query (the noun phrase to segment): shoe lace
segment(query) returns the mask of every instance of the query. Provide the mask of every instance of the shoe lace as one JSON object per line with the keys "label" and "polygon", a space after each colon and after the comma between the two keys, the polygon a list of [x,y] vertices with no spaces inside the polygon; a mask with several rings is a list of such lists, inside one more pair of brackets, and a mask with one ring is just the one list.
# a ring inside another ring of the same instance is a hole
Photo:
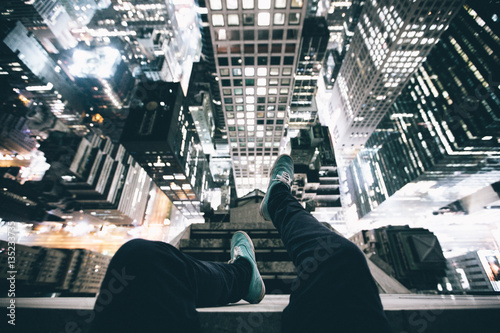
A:
{"label": "shoe lace", "polygon": [[234,246],[233,251],[233,258],[227,263],[234,263],[239,257],[243,255],[243,252],[239,246]]}
{"label": "shoe lace", "polygon": [[289,173],[288,173],[284,171],[283,172],[281,175],[276,175],[276,180],[280,181],[284,183],[290,187],[291,185],[292,180]]}

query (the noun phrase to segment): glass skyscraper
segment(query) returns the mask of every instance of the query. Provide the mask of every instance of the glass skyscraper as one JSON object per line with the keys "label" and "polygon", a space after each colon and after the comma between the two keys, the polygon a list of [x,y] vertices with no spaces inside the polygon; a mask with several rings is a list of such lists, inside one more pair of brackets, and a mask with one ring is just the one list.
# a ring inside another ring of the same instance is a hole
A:
{"label": "glass skyscraper", "polygon": [[437,1],[427,0],[417,1],[381,0],[370,0],[365,3],[351,43],[343,61],[334,89],[329,108],[330,129],[338,155],[349,162],[364,145],[408,81],[410,77],[423,61],[431,49],[438,41],[441,34],[448,26],[460,5],[460,1]]}
{"label": "glass skyscraper", "polygon": [[[499,72],[500,32],[495,14],[499,6],[472,4],[463,7],[435,47],[388,112],[349,168],[347,175],[351,196],[360,216],[366,215],[402,188],[406,194],[406,199],[419,202],[425,198],[427,203],[422,209],[439,209],[440,204],[457,200],[493,183],[500,180],[500,91]],[[426,200],[434,192],[439,192],[440,196],[431,201]]]}

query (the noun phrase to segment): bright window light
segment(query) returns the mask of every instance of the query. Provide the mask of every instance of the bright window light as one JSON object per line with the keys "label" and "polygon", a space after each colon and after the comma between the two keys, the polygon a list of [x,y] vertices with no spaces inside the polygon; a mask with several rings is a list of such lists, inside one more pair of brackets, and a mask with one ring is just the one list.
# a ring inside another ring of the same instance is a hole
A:
{"label": "bright window light", "polygon": [[229,14],[227,20],[228,18],[228,25],[231,26],[238,26],[239,24],[239,15],[235,14]]}
{"label": "bright window light", "polygon": [[253,77],[255,73],[255,69],[252,67],[247,67],[243,70],[245,71],[245,76]]}
{"label": "bright window light", "polygon": [[224,16],[221,14],[213,14],[212,17],[212,25],[215,26],[224,26]]}
{"label": "bright window light", "polygon": [[261,26],[269,26],[270,24],[270,13],[266,12],[263,12],[258,14],[258,25]]}
{"label": "bright window light", "polygon": [[253,9],[254,7],[254,0],[242,0],[242,5],[243,9]]}
{"label": "bright window light", "polygon": [[270,9],[271,4],[271,0],[258,0],[258,8],[261,9]]}
{"label": "bright window light", "polygon": [[283,13],[275,13],[274,16],[274,20],[273,24],[276,25],[284,25],[285,21],[285,14]]}
{"label": "bright window light", "polygon": [[275,0],[275,8],[286,8],[286,2],[288,1],[284,0]]}
{"label": "bright window light", "polygon": [[222,8],[222,1],[220,0],[210,0],[210,6],[212,10],[221,10]]}
{"label": "bright window light", "polygon": [[238,0],[227,0],[226,3],[227,9],[231,9],[230,10],[234,9],[238,9]]}

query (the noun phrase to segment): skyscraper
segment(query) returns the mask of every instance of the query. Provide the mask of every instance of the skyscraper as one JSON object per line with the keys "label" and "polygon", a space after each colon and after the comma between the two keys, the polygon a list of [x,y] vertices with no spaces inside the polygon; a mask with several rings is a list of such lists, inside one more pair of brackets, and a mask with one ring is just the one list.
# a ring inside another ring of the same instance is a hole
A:
{"label": "skyscraper", "polygon": [[356,30],[337,79],[329,108],[332,135],[338,154],[349,163],[358,151],[365,143],[407,82],[409,78],[420,65],[431,49],[438,41],[441,33],[447,29],[450,21],[456,13],[461,2],[452,0],[440,1],[424,0],[411,2],[396,0],[370,0],[365,2]]}
{"label": "skyscraper", "polygon": [[[347,174],[351,196],[360,217],[364,216],[384,202],[397,193],[405,193],[407,203],[419,208],[420,213],[437,211],[443,206],[460,199],[500,180],[500,94],[496,80],[500,61],[496,54],[500,53],[500,31],[490,12],[498,12],[499,5],[469,4],[462,8],[440,40],[410,81],[349,168]],[[386,212],[390,215],[395,211],[386,205],[376,213]]]}
{"label": "skyscraper", "polygon": [[162,82],[146,82],[138,85],[126,124],[122,135],[121,142],[134,159],[142,166],[153,180],[186,218],[195,218],[200,217],[200,202],[203,198],[203,192],[211,185],[212,179],[206,159],[192,118],[185,106],[186,102],[182,94],[180,83]]}
{"label": "skyscraper", "polygon": [[330,35],[326,20],[322,17],[309,17],[304,20],[303,31],[301,38],[300,48],[298,52],[298,61],[294,79],[294,83],[289,121],[290,127],[300,128],[309,127],[315,123],[317,114],[317,108],[314,98],[317,92],[317,82],[320,77],[320,73],[327,48]]}
{"label": "skyscraper", "polygon": [[233,172],[238,196],[242,196],[255,189],[265,190],[268,173],[274,159],[279,155],[285,131],[285,126],[293,91],[293,76],[297,63],[297,53],[299,48],[306,7],[302,1],[268,0],[245,0],[241,2],[234,0],[210,0],[208,4],[208,18],[216,62],[216,75],[219,79],[219,87],[222,94],[222,107],[224,112],[231,157],[233,161]]}

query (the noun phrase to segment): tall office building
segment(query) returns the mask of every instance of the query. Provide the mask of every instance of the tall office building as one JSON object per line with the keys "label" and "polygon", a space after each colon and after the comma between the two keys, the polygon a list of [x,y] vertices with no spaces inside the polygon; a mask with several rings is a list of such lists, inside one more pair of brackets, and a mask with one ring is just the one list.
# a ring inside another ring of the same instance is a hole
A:
{"label": "tall office building", "polygon": [[163,82],[146,82],[138,85],[121,139],[122,144],[133,157],[146,171],[152,179],[169,198],[179,211],[187,218],[201,218],[200,207],[200,201],[203,200],[204,191],[211,185],[212,179],[207,161],[195,129],[195,125],[186,105],[179,83]]}
{"label": "tall office building", "polygon": [[463,7],[441,39],[415,74],[370,138],[348,169],[349,189],[359,216],[365,216],[384,202],[384,207],[377,208],[375,213],[391,215],[402,208],[401,197],[404,193],[406,206],[418,207],[420,213],[439,213],[441,207],[472,194],[500,180],[500,93],[496,79],[500,65],[500,29],[492,13],[499,12],[499,6],[490,4],[471,4]]}
{"label": "tall office building", "polygon": [[242,196],[255,189],[265,190],[268,179],[268,173],[274,159],[279,155],[285,131],[285,126],[293,91],[293,77],[298,60],[297,53],[299,48],[306,8],[304,2],[296,0],[289,1],[281,0],[245,0],[240,2],[236,0],[210,0],[208,4],[208,18],[216,62],[216,74],[219,78],[219,87],[222,94],[222,107],[224,112],[237,195]]}
{"label": "tall office building", "polygon": [[365,3],[351,43],[334,86],[334,90],[328,112],[332,135],[337,152],[346,162],[350,162],[357,152],[365,143],[407,82],[409,78],[420,65],[431,49],[438,41],[441,34],[445,31],[460,5],[460,1],[447,0],[443,1],[423,0],[410,2],[398,0],[370,0]]}
{"label": "tall office building", "polygon": [[314,98],[317,92],[317,82],[319,78],[327,48],[330,35],[326,20],[322,17],[309,17],[304,20],[299,52],[298,53],[297,66],[294,78],[294,83],[289,121],[290,128],[307,128],[315,123],[317,114],[317,107]]}
{"label": "tall office building", "polygon": [[0,3],[0,9],[1,19],[10,22],[20,22],[36,35],[48,52],[54,53],[75,47],[78,43],[76,38],[71,34],[71,29],[77,26],[68,13],[65,7],[57,0],[33,0],[29,1],[15,0],[5,0]]}
{"label": "tall office building", "polygon": [[76,132],[85,132],[85,127],[80,124],[80,108],[83,102],[81,97],[70,77],[42,46],[38,40],[19,20],[14,23],[8,23],[2,26],[0,37],[4,42],[0,46],[9,48],[2,52],[2,64],[4,64],[3,55],[9,59],[18,59],[7,63],[6,69],[1,71],[0,75],[5,75],[22,102],[29,106],[32,101],[35,106],[41,102],[48,108],[56,118]]}

